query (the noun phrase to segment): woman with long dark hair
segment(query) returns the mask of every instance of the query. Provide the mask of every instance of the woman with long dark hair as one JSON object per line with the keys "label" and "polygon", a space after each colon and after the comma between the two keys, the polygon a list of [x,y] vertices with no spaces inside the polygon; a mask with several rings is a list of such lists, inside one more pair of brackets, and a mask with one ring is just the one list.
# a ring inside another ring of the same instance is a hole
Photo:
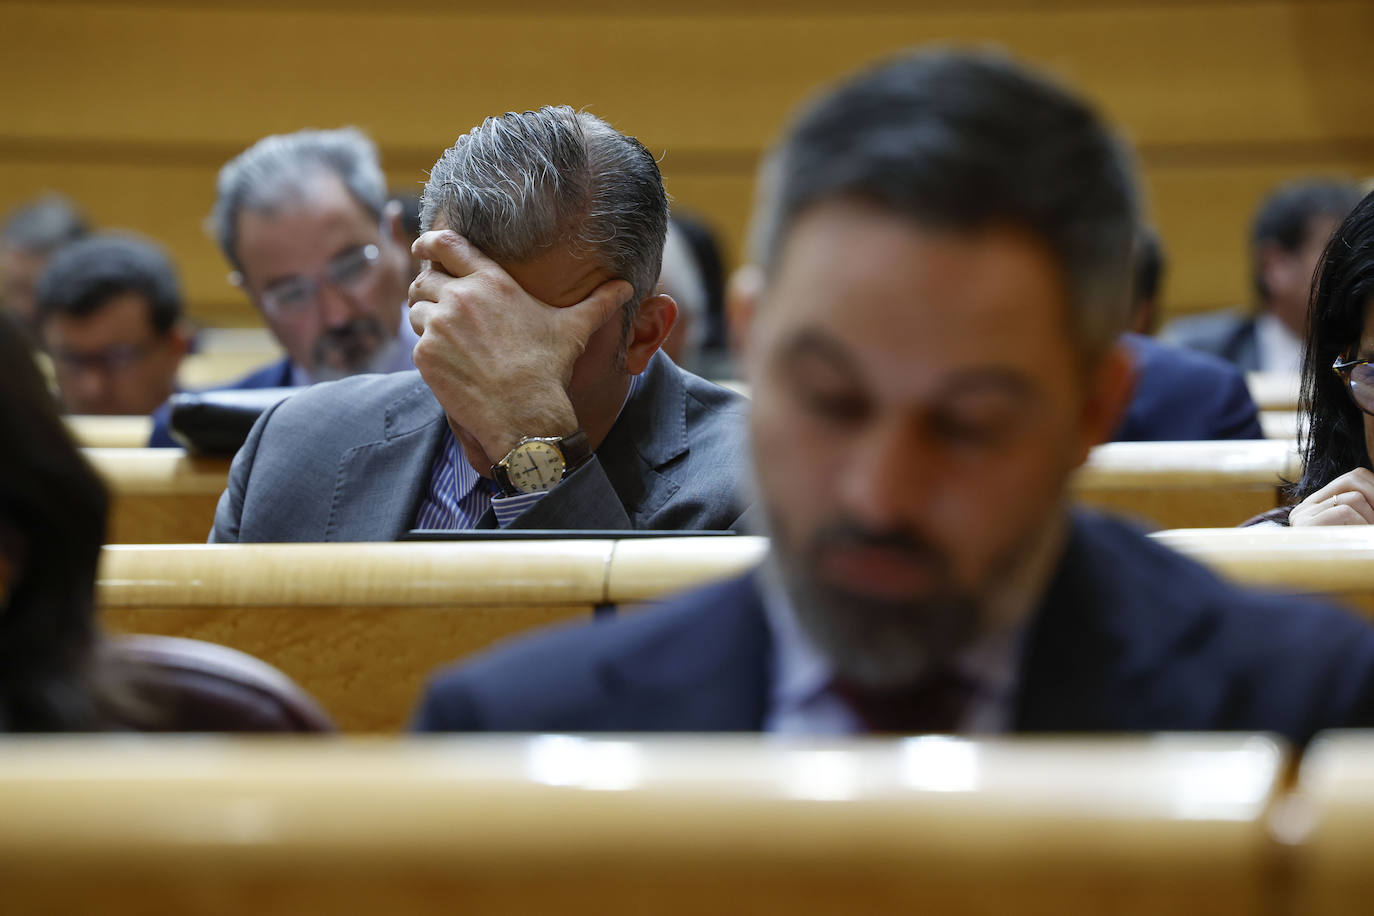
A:
{"label": "woman with long dark hair", "polygon": [[324,712],[288,678],[260,661],[223,646],[164,636],[99,637],[94,599],[97,565],[105,534],[108,502],[105,488],[69,436],[15,321],[0,313],[0,732],[123,730],[158,731],[327,731],[333,728]]}
{"label": "woman with long dark hair", "polygon": [[1293,505],[1285,521],[1292,526],[1374,524],[1374,472],[1370,457],[1374,450],[1374,289],[1374,194],[1369,194],[1350,212],[1327,245],[1317,271],[1303,366],[1301,408],[1307,418],[1299,440],[1304,468],[1301,479],[1287,489]]}
{"label": "woman with long dark hair", "polygon": [[0,675],[0,732],[99,728],[104,720],[99,682],[93,663],[96,637],[93,600],[96,564],[105,533],[107,498],[100,481],[72,443],[17,325],[6,315],[0,318]]}

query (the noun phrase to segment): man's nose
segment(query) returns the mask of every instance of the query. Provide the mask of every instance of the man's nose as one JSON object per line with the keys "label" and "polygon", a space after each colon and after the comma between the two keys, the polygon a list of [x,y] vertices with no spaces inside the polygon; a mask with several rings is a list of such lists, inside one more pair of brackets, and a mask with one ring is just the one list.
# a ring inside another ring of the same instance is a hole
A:
{"label": "man's nose", "polygon": [[74,396],[73,401],[86,405],[102,403],[110,383],[105,372],[97,366],[87,365],[73,370],[67,384]]}
{"label": "man's nose", "polygon": [[326,281],[319,284],[317,291],[318,310],[321,322],[325,328],[336,328],[347,324],[355,315],[355,304],[332,283]]}
{"label": "man's nose", "polygon": [[928,504],[934,484],[936,460],[929,442],[908,424],[895,422],[873,428],[856,437],[849,461],[837,483],[841,500],[851,517],[865,522],[875,528],[907,527],[921,515]]}

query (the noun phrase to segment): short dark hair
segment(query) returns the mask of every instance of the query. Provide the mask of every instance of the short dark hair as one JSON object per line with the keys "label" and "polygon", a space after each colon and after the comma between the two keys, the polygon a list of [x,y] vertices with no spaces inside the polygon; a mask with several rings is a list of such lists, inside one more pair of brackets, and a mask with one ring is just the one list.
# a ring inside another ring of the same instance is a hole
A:
{"label": "short dark hair", "polygon": [[89,228],[86,218],[70,200],[56,193],[48,193],[13,211],[0,229],[0,246],[47,255],[65,245],[89,235]]}
{"label": "short dark hair", "polygon": [[754,252],[767,273],[774,269],[788,227],[813,205],[839,198],[862,200],[928,225],[967,231],[1003,222],[1026,230],[1046,244],[1060,264],[1071,295],[1074,336],[1088,353],[1101,352],[1129,323],[1133,240],[1138,222],[1133,166],[1124,148],[1086,102],[999,54],[944,51],[905,54],[859,74],[806,107],[764,165]]}
{"label": "short dark hair", "polygon": [[1252,221],[1251,234],[1253,283],[1259,301],[1264,302],[1269,296],[1261,274],[1258,253],[1263,244],[1274,244],[1287,253],[1295,252],[1307,244],[1311,220],[1320,217],[1344,218],[1362,197],[1359,186],[1349,180],[1305,178],[1284,184],[1272,192],[1263,200]]}
{"label": "short dark hair", "polygon": [[1144,225],[1138,233],[1133,290],[1133,300],[1137,304],[1143,301],[1153,301],[1157,299],[1164,271],[1167,265],[1167,258],[1161,239],[1153,228]]}
{"label": "short dark hair", "polygon": [[1374,302],[1374,193],[1369,194],[1349,212],[1325,248],[1316,273],[1302,373],[1300,412],[1308,418],[1300,434],[1300,451],[1303,457],[1302,479],[1288,488],[1288,496],[1297,503],[1341,475],[1358,467],[1372,468],[1364,434],[1363,414],[1353,403],[1342,379],[1331,370],[1336,359],[1360,342],[1368,310]]}
{"label": "short dark hair", "polygon": [[116,296],[131,292],[140,294],[149,304],[149,318],[155,333],[167,333],[182,317],[183,305],[175,269],[163,249],[151,242],[131,237],[104,235],[78,241],[61,249],[45,267],[36,285],[37,314],[40,325],[53,315],[84,317],[95,312]]}

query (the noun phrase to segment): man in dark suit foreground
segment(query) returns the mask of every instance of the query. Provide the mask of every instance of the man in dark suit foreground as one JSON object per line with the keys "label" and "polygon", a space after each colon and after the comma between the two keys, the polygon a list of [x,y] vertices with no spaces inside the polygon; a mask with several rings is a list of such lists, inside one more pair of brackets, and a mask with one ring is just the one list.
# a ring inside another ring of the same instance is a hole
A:
{"label": "man in dark suit foreground", "polygon": [[1322,727],[1369,722],[1374,690],[1374,630],[1327,606],[1243,592],[1118,522],[1068,509],[1064,489],[1072,471],[1116,428],[1132,390],[1132,358],[1119,338],[1129,319],[1128,282],[1136,206],[1130,167],[1108,131],[1083,103],[1000,58],[944,53],[904,57],[858,77],[807,108],[766,165],[755,243],[765,274],[748,347],[755,474],[773,535],[771,558],[754,573],[603,624],[549,632],[504,648],[441,676],[430,688],[416,719],[420,730],[765,730],[785,733],[1050,731],[1057,732],[1211,729],[1273,730],[1301,743]]}

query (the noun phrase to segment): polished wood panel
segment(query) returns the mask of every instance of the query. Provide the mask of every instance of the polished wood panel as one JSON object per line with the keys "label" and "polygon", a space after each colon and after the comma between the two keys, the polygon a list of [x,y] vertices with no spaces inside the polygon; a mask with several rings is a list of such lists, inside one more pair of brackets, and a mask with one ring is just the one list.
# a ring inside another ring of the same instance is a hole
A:
{"label": "polished wood panel", "polygon": [[[98,221],[138,229],[168,243],[184,267],[194,310],[205,321],[254,322],[252,311],[224,282],[226,269],[200,227],[210,205],[213,172],[223,161],[265,133],[356,122],[378,137],[394,185],[414,189],[442,149],[486,115],[550,103],[588,106],[662,153],[668,185],[680,205],[713,218],[739,258],[755,162],[791,111],[814,87],[897,49],[934,41],[1001,45],[1086,89],[1141,148],[1148,198],[1172,254],[1165,306],[1182,311],[1242,303],[1249,299],[1244,238],[1257,197],[1277,182],[1303,173],[1374,173],[1374,100],[1363,90],[1365,50],[1374,31],[1374,8],[1359,0],[1031,2],[1023,0],[936,1],[915,5],[879,0],[839,7],[814,0],[795,6],[773,0],[744,9],[719,0],[686,6],[606,0],[574,8],[545,1],[517,8],[417,0],[384,8],[354,0],[90,4],[0,2],[0,94],[7,116],[0,130],[0,211],[48,187],[86,201]],[[415,72],[416,48],[466,35],[462,57]],[[63,68],[49,66],[53,47],[63,48]],[[368,60],[369,67],[340,66],[345,60]]]}
{"label": "polished wood panel", "polygon": [[1270,439],[1283,440],[1296,440],[1305,421],[1302,414],[1295,410],[1261,410],[1260,415],[1260,423],[1266,437]]}
{"label": "polished wood panel", "polygon": [[1269,440],[1238,440],[1211,442],[1160,442],[1110,443],[1094,448],[1087,463],[1075,474],[1071,489],[1076,502],[1132,517],[1156,527],[1177,528],[1233,526],[1280,504],[1279,487],[1284,479],[1292,479],[1301,472],[1293,442]]}
{"label": "polished wood panel", "polygon": [[1374,619],[1374,528],[1366,526],[1299,528],[1194,529],[1158,532],[1153,535],[1157,540],[1206,564],[1233,579],[1248,585],[1327,596]]}
{"label": "polished wood panel", "polygon": [[604,599],[612,542],[590,540],[565,542],[437,544],[433,543],[111,546],[103,551],[98,583],[101,622],[110,630],[187,637],[223,644],[254,655],[284,671],[322,703],[341,729],[349,731],[394,731],[404,726],[424,682],[436,669],[509,636],[568,619],[588,619]]}
{"label": "polished wood panel", "polygon": [[743,573],[761,562],[768,549],[767,538],[742,536],[617,540],[610,560],[605,600],[619,606],[630,606]]}
{"label": "polished wood panel", "polygon": [[79,446],[91,448],[145,448],[151,435],[152,421],[146,416],[69,415],[64,418],[68,431]]}
{"label": "polished wood panel", "polygon": [[1294,796],[1275,811],[1274,826],[1279,839],[1292,846],[1294,897],[1292,912],[1310,916],[1359,916],[1368,913],[1374,889],[1374,871],[1370,867],[1370,838],[1374,833],[1374,733],[1366,732],[1333,732],[1319,737],[1304,755]]}
{"label": "polished wood panel", "polygon": [[1253,400],[1261,410],[1296,410],[1299,405],[1301,378],[1294,374],[1278,372],[1254,372],[1247,374],[1246,381]]}
{"label": "polished wood panel", "polygon": [[229,460],[190,457],[182,449],[88,448],[82,451],[111,490],[112,502],[107,543],[204,543],[210,533],[218,500],[227,483]]}
{"label": "polished wood panel", "polygon": [[185,359],[179,371],[179,378],[182,385],[188,388],[209,388],[230,383],[251,372],[282,359],[284,353],[280,350],[209,352],[193,354]]}
{"label": "polished wood panel", "polygon": [[1278,785],[1286,754],[1268,739],[1242,736],[1185,736],[1114,740],[967,741],[939,738],[892,741],[764,742],[754,738],[594,739],[540,735],[521,739],[450,739],[398,744],[354,740],[116,743],[68,739],[10,741],[0,761],[0,872],[8,904],[26,912],[335,914],[341,912],[451,913],[457,904],[467,913],[835,913],[911,911],[963,914],[1254,914],[1271,912],[1274,870],[1265,819]]}

